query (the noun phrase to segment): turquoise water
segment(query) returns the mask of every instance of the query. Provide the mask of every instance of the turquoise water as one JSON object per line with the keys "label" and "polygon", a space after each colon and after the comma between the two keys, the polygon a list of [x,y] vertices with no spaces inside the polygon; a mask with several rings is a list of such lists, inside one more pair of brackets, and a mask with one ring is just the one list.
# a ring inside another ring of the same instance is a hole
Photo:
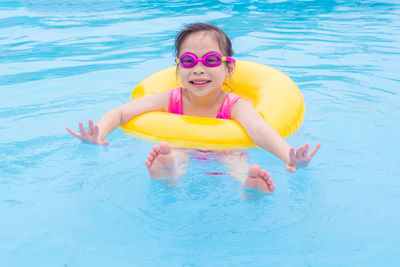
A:
{"label": "turquoise water", "polygon": [[[400,266],[400,161],[399,157],[400,105],[400,3],[396,1],[233,1],[76,1],[76,0],[0,1],[0,266],[343,266]],[[118,129],[109,136],[110,146],[105,148],[80,143],[65,131],[67,126],[77,129],[78,121],[98,120],[103,113],[127,101],[134,86],[147,76],[173,64],[173,38],[183,24],[198,21],[214,23],[224,29],[232,39],[237,59],[257,61],[274,67],[288,74],[300,87],[306,102],[306,114],[302,129],[286,139],[293,147],[322,140],[323,146],[309,167],[294,174],[286,173],[280,161],[259,149],[246,150],[250,164],[257,163],[270,172],[277,186],[274,194],[250,200],[243,199],[241,185],[228,175],[206,175],[206,173],[226,171],[220,163],[192,161],[178,188],[166,188],[149,179],[143,162],[153,143],[126,136]]]}

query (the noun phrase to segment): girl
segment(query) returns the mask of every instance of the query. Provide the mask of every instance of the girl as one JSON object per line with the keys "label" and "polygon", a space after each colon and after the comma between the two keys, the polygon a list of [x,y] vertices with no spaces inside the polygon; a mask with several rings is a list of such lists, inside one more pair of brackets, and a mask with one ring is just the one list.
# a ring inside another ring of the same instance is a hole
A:
{"label": "girl", "polygon": [[[231,77],[235,69],[235,61],[232,57],[233,53],[230,40],[223,31],[213,25],[202,23],[194,23],[186,26],[177,36],[175,42],[177,72],[183,87],[133,100],[119,107],[108,112],[93,127],[93,121],[89,119],[89,128],[87,132],[80,121],[79,123],[80,133],[67,128],[68,132],[75,136],[83,142],[88,142],[100,145],[106,145],[110,143],[104,140],[108,134],[118,126],[143,113],[154,111],[161,111],[203,117],[233,119],[241,125],[255,144],[280,158],[286,165],[286,171],[295,172],[297,167],[304,167],[308,165],[321,146],[320,141],[309,153],[309,144],[305,144],[295,151],[276,131],[264,123],[262,118],[249,103],[235,95],[221,89],[225,79]],[[174,155],[168,143],[162,141],[159,146],[154,146],[145,162],[150,175],[154,179],[166,180],[166,178],[178,177],[177,169]],[[249,170],[248,174],[243,183],[245,187],[257,190],[266,193],[272,193],[275,188],[273,181],[268,173],[257,165],[253,165]]]}

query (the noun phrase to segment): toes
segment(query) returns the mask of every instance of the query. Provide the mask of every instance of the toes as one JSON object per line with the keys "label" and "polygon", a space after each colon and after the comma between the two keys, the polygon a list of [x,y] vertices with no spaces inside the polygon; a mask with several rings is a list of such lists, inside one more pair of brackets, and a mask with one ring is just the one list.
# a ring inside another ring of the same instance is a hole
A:
{"label": "toes", "polygon": [[265,181],[259,181],[259,184],[257,188],[258,190],[264,193],[272,193],[273,189],[274,191],[275,185],[271,184],[269,184]]}
{"label": "toes", "polygon": [[159,149],[161,153],[166,154],[170,153],[171,152],[171,148],[169,144],[166,142],[162,142],[160,143],[160,147]]}
{"label": "toes", "polygon": [[159,153],[160,152],[160,148],[158,146],[154,146],[152,150],[150,150],[156,152],[154,153]]}
{"label": "toes", "polygon": [[149,151],[149,156],[152,156],[150,157],[155,158],[157,155],[158,154],[160,153],[160,148],[158,146],[154,146],[150,152]]}
{"label": "toes", "polygon": [[260,168],[259,166],[255,164],[256,165],[254,165],[250,168],[248,172],[248,176],[249,176],[253,178],[257,178],[258,177],[260,172]]}
{"label": "toes", "polygon": [[150,150],[149,156],[155,157],[158,153],[156,151],[152,150],[151,152]]}
{"label": "toes", "polygon": [[266,170],[262,169],[260,172],[260,176],[264,178],[265,179],[269,178],[270,176],[268,172]]}
{"label": "toes", "polygon": [[259,187],[261,187],[261,191],[265,193],[272,193],[274,191],[275,187],[275,185],[273,183],[263,182],[262,186]]}
{"label": "toes", "polygon": [[273,184],[272,183],[269,187],[270,194],[271,193],[275,190],[275,185]]}
{"label": "toes", "polygon": [[275,187],[274,182],[272,178],[269,177],[271,176],[267,173],[263,178],[264,178],[265,184],[265,185],[268,189],[267,188],[267,193],[272,193],[274,191]]}

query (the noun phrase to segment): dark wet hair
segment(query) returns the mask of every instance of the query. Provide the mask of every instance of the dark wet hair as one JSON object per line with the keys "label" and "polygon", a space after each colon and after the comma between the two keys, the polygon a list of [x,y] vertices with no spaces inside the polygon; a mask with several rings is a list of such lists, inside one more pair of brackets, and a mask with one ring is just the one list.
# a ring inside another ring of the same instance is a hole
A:
{"label": "dark wet hair", "polygon": [[225,57],[226,56],[232,57],[234,54],[232,47],[231,42],[228,36],[219,28],[211,24],[203,23],[192,23],[186,25],[177,35],[175,41],[175,49],[176,57],[178,57],[180,52],[180,48],[182,43],[190,34],[203,31],[210,32],[214,35]]}

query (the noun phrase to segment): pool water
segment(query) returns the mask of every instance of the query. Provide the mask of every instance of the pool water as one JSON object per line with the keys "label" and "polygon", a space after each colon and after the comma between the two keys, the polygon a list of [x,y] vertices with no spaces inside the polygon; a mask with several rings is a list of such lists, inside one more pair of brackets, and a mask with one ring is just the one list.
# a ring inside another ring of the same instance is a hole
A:
{"label": "pool water", "polygon": [[[197,1],[93,1],[5,0],[0,3],[0,266],[303,266],[400,266],[400,141],[400,3],[394,0],[316,1]],[[279,69],[291,77],[300,87],[306,103],[305,120],[300,130],[286,139],[293,146],[322,141],[323,145],[309,167],[292,174],[285,172],[283,162],[260,149],[245,150],[250,164],[258,164],[270,172],[277,187],[272,195],[247,199],[243,197],[243,188],[219,162],[192,159],[177,188],[166,188],[149,178],[143,162],[154,143],[132,138],[118,129],[109,135],[110,147],[101,147],[81,143],[65,131],[66,126],[78,129],[78,122],[91,118],[96,121],[107,111],[128,101],[133,87],[150,74],[173,64],[173,39],[183,24],[198,21],[214,23],[224,29],[232,39],[236,59],[257,61]]]}

